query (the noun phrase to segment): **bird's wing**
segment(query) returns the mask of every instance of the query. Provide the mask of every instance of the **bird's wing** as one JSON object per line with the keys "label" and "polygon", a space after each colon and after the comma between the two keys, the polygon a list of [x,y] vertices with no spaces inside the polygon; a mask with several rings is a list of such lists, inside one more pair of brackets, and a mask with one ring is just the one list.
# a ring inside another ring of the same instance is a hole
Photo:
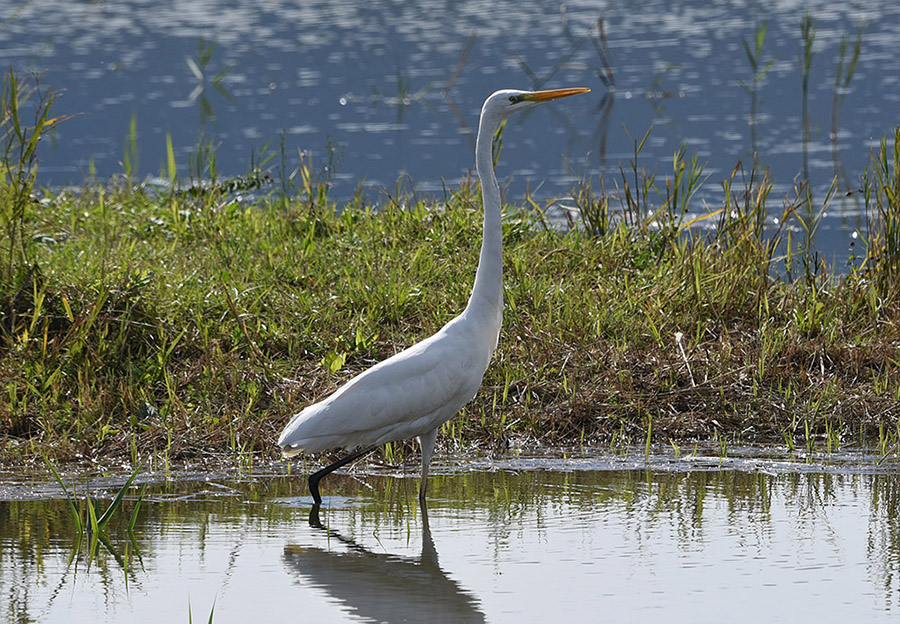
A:
{"label": "bird's wing", "polygon": [[351,380],[328,398],[305,409],[295,416],[280,438],[279,444],[289,450],[313,452],[335,447],[367,446],[415,436],[431,430],[454,415],[477,392],[485,367],[472,360],[467,349],[461,349],[459,344],[436,335],[376,365]]}

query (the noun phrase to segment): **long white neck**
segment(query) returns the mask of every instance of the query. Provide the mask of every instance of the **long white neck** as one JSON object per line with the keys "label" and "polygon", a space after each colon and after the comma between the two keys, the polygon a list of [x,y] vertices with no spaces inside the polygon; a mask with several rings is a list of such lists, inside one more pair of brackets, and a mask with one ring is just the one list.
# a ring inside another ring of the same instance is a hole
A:
{"label": "long white neck", "polygon": [[476,312],[491,319],[492,329],[499,333],[502,318],[503,298],[502,273],[502,234],[500,189],[493,170],[492,153],[492,140],[501,120],[483,111],[476,140],[476,170],[481,183],[483,202],[483,240],[473,290],[470,297],[467,311]]}

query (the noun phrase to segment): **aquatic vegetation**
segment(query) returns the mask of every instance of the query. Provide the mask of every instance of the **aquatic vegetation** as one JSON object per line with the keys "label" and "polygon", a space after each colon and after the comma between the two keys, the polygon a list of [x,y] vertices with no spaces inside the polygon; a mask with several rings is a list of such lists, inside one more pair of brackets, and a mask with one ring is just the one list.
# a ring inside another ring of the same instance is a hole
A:
{"label": "aquatic vegetation", "polygon": [[846,182],[846,176],[841,165],[838,150],[839,118],[841,109],[849,91],[850,84],[855,74],[862,47],[863,35],[867,24],[863,23],[858,26],[852,49],[848,58],[848,52],[849,42],[846,36],[841,37],[835,80],[833,89],[831,131],[832,155],[835,177],[845,181],[845,185],[850,186]]}
{"label": "aquatic vegetation", "polygon": [[198,41],[197,59],[186,57],[185,61],[196,82],[195,86],[187,98],[187,103],[192,105],[197,101],[200,117],[201,127],[205,127],[208,122],[217,119],[214,110],[207,96],[207,85],[211,86],[228,102],[232,101],[233,97],[224,84],[224,80],[233,70],[235,65],[234,61],[227,62],[219,71],[211,76],[210,63],[218,45],[216,40],[208,42],[201,37]]}
{"label": "aquatic vegetation", "polygon": [[776,62],[775,56],[763,62],[763,47],[767,31],[767,21],[755,22],[753,40],[752,45],[743,38],[742,43],[747,59],[752,71],[752,78],[749,84],[740,80],[739,85],[750,96],[750,111],[748,121],[750,131],[751,153],[756,154],[757,150],[756,131],[757,116],[760,103],[759,96],[759,87]]}
{"label": "aquatic vegetation", "polygon": [[[119,487],[114,498],[103,513],[99,513],[98,502],[91,496],[89,488],[85,496],[85,510],[81,511],[77,502],[77,492],[73,484],[71,493],[53,463],[46,455],[42,455],[42,459],[63,491],[72,517],[75,534],[75,541],[73,555],[79,550],[84,536],[88,536],[88,559],[89,565],[96,555],[98,544],[102,544],[127,573],[130,555],[127,550],[124,559],[116,550],[107,536],[106,527],[122,505],[124,498],[135,478],[143,468],[143,464],[138,466],[123,485]],[[127,526],[127,532],[134,546],[134,531],[143,498],[147,488],[147,483],[145,483],[133,505]]]}
{"label": "aquatic vegetation", "polygon": [[[799,59],[799,67],[801,72],[802,100],[801,119],[803,151],[803,178],[808,181],[809,177],[808,148],[810,140],[810,122],[808,110],[809,92],[809,84],[814,54],[813,49],[816,32],[816,25],[811,14],[807,12],[803,17],[800,25],[802,50]],[[812,206],[808,204],[807,209],[811,210]]]}
{"label": "aquatic vegetation", "polygon": [[[210,608],[209,616],[207,620],[208,624],[212,624],[214,616],[215,608],[215,600]],[[193,615],[191,606],[189,601],[188,610],[188,620],[189,624],[192,623],[192,619]]]}

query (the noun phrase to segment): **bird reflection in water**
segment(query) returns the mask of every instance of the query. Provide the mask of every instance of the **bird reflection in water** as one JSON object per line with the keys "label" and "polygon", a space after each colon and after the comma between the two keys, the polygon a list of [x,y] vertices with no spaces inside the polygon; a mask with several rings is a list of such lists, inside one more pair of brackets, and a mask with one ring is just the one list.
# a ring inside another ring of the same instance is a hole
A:
{"label": "bird reflection in water", "polygon": [[371,551],[319,523],[317,505],[310,517],[310,525],[326,532],[329,539],[338,541],[347,547],[345,551],[326,550],[314,546],[286,545],[283,558],[288,573],[297,577],[298,582],[318,588],[356,615],[368,620],[379,622],[408,621],[411,616],[421,622],[486,622],[485,617],[476,598],[464,589],[441,569],[429,526],[427,511],[424,503],[420,503],[422,518],[422,552],[418,558]]}

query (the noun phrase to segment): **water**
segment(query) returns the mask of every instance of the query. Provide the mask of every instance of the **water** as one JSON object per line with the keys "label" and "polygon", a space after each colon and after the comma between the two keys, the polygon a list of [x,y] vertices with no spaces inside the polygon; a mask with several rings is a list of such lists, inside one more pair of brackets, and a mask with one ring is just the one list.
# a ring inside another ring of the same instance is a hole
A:
{"label": "water", "polygon": [[[79,115],[60,126],[53,141],[44,146],[41,182],[52,185],[81,184],[93,163],[101,180],[123,171],[124,145],[132,115],[138,119],[139,174],[155,175],[165,168],[165,133],[171,133],[182,177],[189,175],[188,159],[198,141],[211,141],[218,149],[217,168],[224,176],[246,173],[253,154],[277,152],[284,131],[287,172],[297,165],[297,150],[307,150],[321,179],[331,179],[335,198],[349,197],[361,182],[377,200],[406,172],[418,192],[440,195],[445,184],[456,185],[472,169],[473,132],[483,98],[499,87],[588,86],[593,95],[565,101],[513,118],[506,133],[500,173],[514,201],[529,187],[544,199],[567,193],[582,175],[604,176],[609,187],[632,156],[634,139],[654,127],[640,161],[649,171],[670,172],[673,151],[683,143],[713,174],[701,199],[715,207],[722,202],[719,184],[740,160],[749,167],[754,149],[773,175],[775,199],[790,195],[795,178],[804,172],[804,152],[817,202],[838,172],[841,190],[857,187],[870,150],[897,121],[900,75],[895,53],[900,45],[900,4],[887,0],[862,3],[770,0],[759,3],[650,0],[636,12],[629,3],[576,0],[561,4],[517,0],[317,2],[294,3],[285,0],[65,2],[37,0],[8,3],[0,11],[0,62],[45,72],[43,84],[64,91],[55,112]],[[827,255],[846,256],[851,233],[863,223],[861,201],[855,196],[833,203],[818,238]],[[760,85],[755,147],[748,126],[751,100],[740,84],[753,82],[742,40],[752,41],[755,21],[769,23],[761,60],[775,63]],[[835,82],[842,36],[852,42],[859,27],[864,26],[862,54],[838,113],[838,133],[832,137]],[[807,10],[816,21],[809,99],[810,138],[804,145],[801,119],[800,20]],[[604,83],[597,22],[602,16],[614,91]],[[327,172],[329,143],[335,155]],[[280,155],[269,166],[279,168]]]}
{"label": "water", "polygon": [[[383,470],[328,477],[323,483],[322,528],[307,523],[310,501],[300,478],[274,474],[194,476],[155,481],[142,505],[133,543],[121,523],[109,529],[111,550],[101,546],[90,562],[84,546],[75,551],[72,524],[64,501],[28,497],[37,482],[19,477],[5,479],[0,508],[0,611],[3,622],[177,622],[206,621],[213,607],[215,622],[278,621],[357,622],[531,622],[562,618],[574,622],[620,621],[767,622],[816,621],[894,621],[900,611],[900,519],[897,512],[900,487],[895,464],[878,465],[871,457],[849,456],[808,463],[789,457],[760,459],[754,456],[654,458],[647,462],[637,453],[629,455],[458,460],[436,465],[427,511],[418,507],[415,477]],[[95,479],[94,488],[119,482]]]}

